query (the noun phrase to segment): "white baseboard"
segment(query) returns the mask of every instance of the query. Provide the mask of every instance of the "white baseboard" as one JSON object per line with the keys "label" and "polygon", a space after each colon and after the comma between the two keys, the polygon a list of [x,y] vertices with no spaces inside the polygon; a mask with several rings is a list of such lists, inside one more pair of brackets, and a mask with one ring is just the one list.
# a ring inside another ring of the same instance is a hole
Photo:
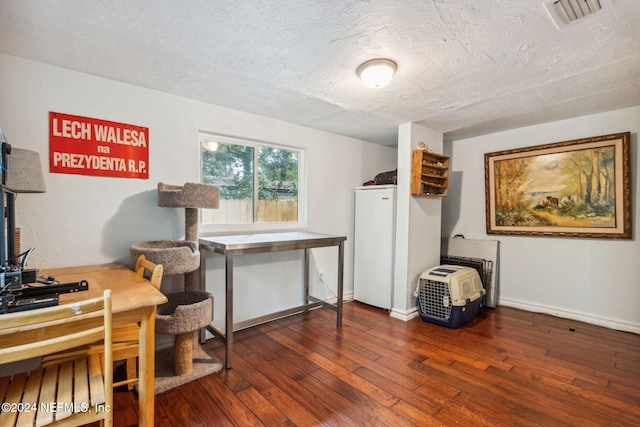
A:
{"label": "white baseboard", "polygon": [[499,297],[498,301],[498,305],[506,306],[532,312],[548,314],[554,316],[583,322],[612,329],[640,334],[640,324],[631,323],[623,320],[573,311],[551,306],[537,304],[508,298]]}
{"label": "white baseboard", "polygon": [[390,313],[390,317],[405,321],[405,322],[410,320],[419,316],[419,314],[417,310],[417,307],[414,307],[409,310],[399,310],[395,308],[392,309]]}
{"label": "white baseboard", "polygon": [[[343,294],[343,302],[348,302],[353,301],[354,296],[352,291],[349,292]],[[337,298],[333,298],[330,302],[334,304],[337,302]]]}

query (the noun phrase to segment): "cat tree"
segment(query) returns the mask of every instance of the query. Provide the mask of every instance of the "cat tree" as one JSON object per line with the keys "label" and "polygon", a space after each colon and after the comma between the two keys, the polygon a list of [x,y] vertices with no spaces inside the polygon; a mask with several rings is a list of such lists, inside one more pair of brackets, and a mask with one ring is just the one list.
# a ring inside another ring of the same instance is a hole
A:
{"label": "cat tree", "polygon": [[183,187],[158,183],[158,207],[185,208],[185,240],[166,240],[135,243],[130,248],[130,259],[133,264],[141,253],[154,263],[164,265],[164,275],[184,275],[184,291],[166,295],[169,302],[158,307],[156,322],[156,333],[175,335],[174,362],[174,374],[179,375],[186,375],[192,372],[192,353],[194,344],[193,333],[211,323],[213,319],[213,296],[207,292],[198,291],[198,272],[200,265],[200,254],[198,244],[198,209],[202,208],[217,209],[219,202],[219,189],[210,185],[195,183],[186,183]]}

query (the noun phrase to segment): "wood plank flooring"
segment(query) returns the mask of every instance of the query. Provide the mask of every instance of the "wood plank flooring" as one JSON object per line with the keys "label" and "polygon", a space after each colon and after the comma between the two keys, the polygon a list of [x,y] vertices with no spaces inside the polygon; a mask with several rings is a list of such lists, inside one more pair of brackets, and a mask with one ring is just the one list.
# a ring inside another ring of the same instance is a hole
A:
{"label": "wood plank flooring", "polygon": [[[219,372],[157,396],[155,410],[156,426],[515,426],[640,426],[640,335],[611,330],[574,321],[502,307],[487,309],[459,329],[449,329],[416,319],[406,322],[393,319],[386,312],[355,302],[345,304],[343,328],[336,330],[334,313],[324,308],[293,316],[236,333],[233,369]],[[116,426],[135,426],[137,405],[133,392],[117,392],[114,397]],[[211,340],[204,347],[222,359],[225,354],[219,341]]]}

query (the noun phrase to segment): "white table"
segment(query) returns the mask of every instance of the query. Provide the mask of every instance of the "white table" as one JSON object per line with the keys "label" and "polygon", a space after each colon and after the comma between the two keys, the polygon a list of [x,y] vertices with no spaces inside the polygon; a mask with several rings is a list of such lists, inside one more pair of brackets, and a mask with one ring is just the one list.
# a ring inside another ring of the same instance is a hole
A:
{"label": "white table", "polygon": [[[200,238],[199,243],[201,256],[199,285],[201,290],[206,290],[206,259],[209,252],[225,255],[225,332],[223,333],[210,325],[205,328],[225,342],[225,368],[232,368],[233,344],[233,332],[285,316],[305,311],[320,306],[330,308],[336,312],[336,327],[341,327],[342,323],[344,250],[345,236],[339,236],[310,232],[299,231],[297,232],[286,232],[240,235],[230,235]],[[283,251],[304,250],[304,281],[305,299],[302,305],[240,322],[233,323],[233,262],[236,255]],[[338,256],[337,301],[335,305],[309,295],[309,270],[310,248],[338,246]]]}

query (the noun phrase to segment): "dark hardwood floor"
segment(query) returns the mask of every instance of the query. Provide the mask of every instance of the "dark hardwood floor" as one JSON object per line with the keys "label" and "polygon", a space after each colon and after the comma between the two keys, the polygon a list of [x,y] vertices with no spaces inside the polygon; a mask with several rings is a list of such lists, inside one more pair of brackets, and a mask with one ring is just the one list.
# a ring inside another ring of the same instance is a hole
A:
{"label": "dark hardwood floor", "polygon": [[[449,329],[416,319],[406,322],[393,319],[386,312],[355,302],[345,304],[343,329],[336,330],[334,313],[324,308],[293,316],[236,333],[233,369],[219,372],[157,396],[155,410],[156,426],[533,426],[640,426],[640,335],[611,330],[574,321],[502,307],[486,310],[461,328]],[[137,400],[132,392],[117,392],[115,396],[115,426],[136,425]],[[204,346],[222,359],[224,353],[220,342],[213,340]]]}

